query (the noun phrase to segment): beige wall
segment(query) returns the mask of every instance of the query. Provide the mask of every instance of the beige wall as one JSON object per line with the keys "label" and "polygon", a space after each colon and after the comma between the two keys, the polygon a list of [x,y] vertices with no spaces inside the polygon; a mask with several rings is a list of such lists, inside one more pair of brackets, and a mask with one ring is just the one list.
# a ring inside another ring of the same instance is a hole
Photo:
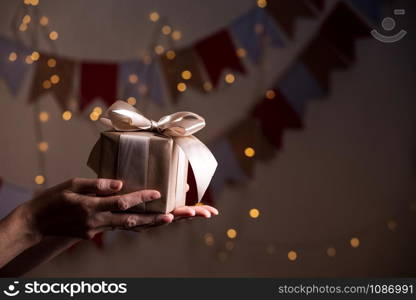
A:
{"label": "beige wall", "polygon": [[[399,25],[410,32],[404,41],[389,46],[371,39],[361,40],[357,45],[357,62],[348,71],[335,73],[332,79],[332,93],[325,99],[308,104],[304,131],[286,133],[284,148],[272,162],[257,164],[253,180],[241,186],[227,187],[216,201],[221,214],[218,218],[176,224],[142,234],[117,233],[109,236],[104,250],[98,250],[89,242],[32,271],[29,275],[38,276],[357,276],[415,275],[414,251],[415,221],[408,207],[415,196],[415,94],[414,25],[411,21],[410,1],[397,1],[398,8],[408,8],[408,14]],[[171,24],[181,30],[184,38],[178,45],[186,45],[222,27],[251,7],[253,1],[185,1],[117,1],[103,0],[85,1],[41,0],[40,8],[60,35],[57,45],[59,54],[81,59],[121,60],[135,57],[147,47],[153,26],[146,17],[150,10],[157,10],[162,15],[167,15]],[[175,110],[190,110],[205,116],[208,125],[198,137],[212,143],[227,128],[245,115],[248,109],[258,98],[258,90],[267,88],[295,57],[296,53],[316,29],[319,22],[302,19],[298,24],[297,38],[284,49],[268,51],[264,73],[249,64],[250,76],[240,76],[234,85],[221,88],[210,95],[201,95],[193,91],[187,92],[177,106],[170,105],[163,110],[150,103],[146,111],[155,118]],[[6,180],[28,188],[34,188],[33,178],[38,173],[33,126],[33,108],[27,104],[27,84],[18,98],[12,97],[0,80],[0,125],[1,130],[0,173]],[[90,149],[98,135],[100,129],[89,121],[86,114],[67,122],[62,121],[59,110],[51,97],[41,98],[41,107],[50,113],[50,121],[41,127],[49,144],[46,163],[48,183],[52,185],[74,176],[94,176],[85,164]],[[0,3],[0,34],[12,37],[9,28],[10,17],[20,1],[7,0]],[[235,248],[227,253],[225,262],[218,260],[218,253],[224,252],[225,232],[231,226],[239,232]],[[397,232],[387,231],[386,221],[400,212]],[[206,231],[215,234],[215,246],[207,247],[202,240]],[[249,219],[247,212],[252,206],[261,209],[261,216],[258,220]],[[361,238],[361,245],[357,250],[349,247],[348,240],[352,235]],[[300,256],[296,262],[288,262],[286,254],[293,247]],[[336,258],[328,258],[324,250],[332,244],[337,250]],[[267,244],[276,244],[276,253],[272,255],[265,253]],[[43,42],[40,49],[49,50]]]}

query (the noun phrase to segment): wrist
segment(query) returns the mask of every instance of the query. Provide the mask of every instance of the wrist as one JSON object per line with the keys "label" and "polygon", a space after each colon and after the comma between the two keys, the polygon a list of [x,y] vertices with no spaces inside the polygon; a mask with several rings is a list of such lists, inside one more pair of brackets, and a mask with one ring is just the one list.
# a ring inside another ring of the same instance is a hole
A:
{"label": "wrist", "polygon": [[36,229],[32,211],[31,211],[29,203],[23,203],[17,207],[12,215],[14,217],[16,226],[21,238],[28,244],[33,245],[39,243],[43,238],[42,234]]}

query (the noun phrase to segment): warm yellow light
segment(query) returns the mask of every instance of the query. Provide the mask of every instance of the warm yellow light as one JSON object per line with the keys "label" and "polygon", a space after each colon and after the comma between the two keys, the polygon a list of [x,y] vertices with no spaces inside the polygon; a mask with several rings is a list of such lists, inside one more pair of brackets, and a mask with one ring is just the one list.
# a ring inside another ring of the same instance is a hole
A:
{"label": "warm yellow light", "polygon": [[23,32],[27,30],[28,27],[27,24],[23,23],[21,25],[20,23],[19,30]]}
{"label": "warm yellow light", "polygon": [[37,6],[39,4],[39,0],[32,0],[30,1],[33,6]]}
{"label": "warm yellow light", "polygon": [[22,20],[22,24],[23,23],[27,24],[30,23],[31,19],[30,15],[25,15]]}
{"label": "warm yellow light", "polygon": [[148,65],[149,64],[151,63],[152,59],[150,55],[144,55],[142,59],[143,63]]}
{"label": "warm yellow light", "polygon": [[60,77],[56,74],[55,74],[51,76],[50,79],[51,83],[54,84],[58,84],[60,80]]}
{"label": "warm yellow light", "polygon": [[45,89],[49,89],[53,86],[52,85],[51,81],[47,80],[44,80],[42,84],[42,87]]}
{"label": "warm yellow light", "polygon": [[158,13],[155,11],[153,13],[152,11],[149,15],[149,19],[153,22],[157,22],[159,19],[160,18]]}
{"label": "warm yellow light", "polygon": [[45,177],[42,175],[37,175],[34,180],[36,184],[41,185],[45,182]]}
{"label": "warm yellow light", "polygon": [[138,90],[141,95],[145,95],[147,93],[148,89],[146,85],[145,84],[141,84],[140,86],[139,84]]}
{"label": "warm yellow light", "polygon": [[237,56],[241,58],[244,58],[246,55],[246,50],[243,48],[238,48],[236,51]]}
{"label": "warm yellow light", "polygon": [[89,116],[92,121],[97,121],[99,119],[100,115],[99,113],[92,111],[94,112],[91,112]]}
{"label": "warm yellow light", "polygon": [[169,25],[165,25],[161,28],[163,29],[161,30],[164,35],[169,35],[172,31],[171,27]]}
{"label": "warm yellow light", "polygon": [[47,26],[49,22],[49,20],[46,16],[42,16],[39,21],[40,25],[45,26]]}
{"label": "warm yellow light", "polygon": [[97,106],[93,108],[92,112],[99,114],[103,113],[102,112],[102,108],[99,106]]}
{"label": "warm yellow light", "polygon": [[37,61],[40,57],[40,56],[39,52],[35,51],[33,51],[31,55],[31,59],[34,61]]}
{"label": "warm yellow light", "polygon": [[262,34],[264,31],[264,26],[261,24],[256,24],[255,27],[255,33],[258,34]]}
{"label": "warm yellow light", "polygon": [[226,241],[225,246],[226,250],[230,251],[234,249],[235,245],[233,241]]}
{"label": "warm yellow light", "polygon": [[31,0],[24,0],[24,4],[29,5],[31,4]]}
{"label": "warm yellow light", "polygon": [[134,97],[130,97],[127,99],[127,103],[134,106],[137,102],[136,98]]}
{"label": "warm yellow light", "polygon": [[183,92],[185,91],[187,87],[185,83],[181,82],[177,84],[177,89],[179,92]]}
{"label": "warm yellow light", "polygon": [[208,82],[204,82],[203,85],[204,90],[207,92],[211,91],[213,88],[213,87],[211,83],[207,81]]}
{"label": "warm yellow light", "polygon": [[295,251],[292,250],[288,252],[288,258],[290,261],[294,261],[296,260],[298,255],[297,254]]}
{"label": "warm yellow light", "polygon": [[245,148],[244,152],[245,156],[250,158],[255,156],[255,151],[252,147],[249,147]]}
{"label": "warm yellow light", "polygon": [[192,73],[188,70],[184,70],[181,74],[181,75],[184,80],[188,80],[192,77]]}
{"label": "warm yellow light", "polygon": [[49,38],[52,40],[57,40],[58,38],[58,33],[55,31],[51,31],[49,34]]}
{"label": "warm yellow light", "polygon": [[39,113],[39,117],[38,115],[40,121],[43,122],[47,122],[49,118],[49,114],[47,112],[43,111]]}
{"label": "warm yellow light", "polygon": [[204,236],[204,240],[206,245],[208,246],[212,246],[214,243],[214,238],[213,234],[209,233],[206,233]]}
{"label": "warm yellow light", "polygon": [[63,112],[62,115],[62,119],[66,121],[69,121],[72,117],[72,112],[67,110]]}
{"label": "warm yellow light", "polygon": [[273,90],[267,90],[265,95],[267,99],[274,99],[276,95],[275,91]]}
{"label": "warm yellow light", "polygon": [[52,68],[56,66],[56,60],[53,58],[49,58],[51,59],[48,59],[47,63],[48,67]]}
{"label": "warm yellow light", "polygon": [[265,8],[267,5],[267,0],[257,0],[257,3],[258,7],[263,8]]}
{"label": "warm yellow light", "polygon": [[250,208],[249,214],[251,218],[258,218],[260,215],[260,211],[258,209],[254,208],[252,208],[251,210]]}
{"label": "warm yellow light", "polygon": [[28,64],[32,64],[33,62],[33,61],[30,55],[28,55],[27,57],[26,55],[25,62]]}
{"label": "warm yellow light", "polygon": [[353,248],[355,248],[359,247],[360,243],[360,240],[358,238],[354,237],[352,239],[351,237],[350,243]]}
{"label": "warm yellow light", "polygon": [[43,141],[38,143],[38,147],[39,151],[44,152],[46,152],[48,149],[48,143]]}
{"label": "warm yellow light", "polygon": [[161,55],[164,51],[164,47],[161,45],[156,45],[154,49],[156,54]]}
{"label": "warm yellow light", "polygon": [[17,60],[17,56],[18,57],[16,52],[12,52],[9,54],[9,58],[8,56],[9,61],[13,62]]}
{"label": "warm yellow light", "polygon": [[336,254],[336,249],[334,247],[331,247],[327,248],[326,252],[329,257],[334,257]]}
{"label": "warm yellow light", "polygon": [[237,232],[236,230],[231,228],[232,229],[228,229],[226,235],[227,233],[227,237],[231,239],[233,239],[237,237]]}
{"label": "warm yellow light", "polygon": [[135,74],[130,74],[128,79],[131,84],[134,84],[138,83],[139,79],[137,75]]}
{"label": "warm yellow light", "polygon": [[389,220],[387,223],[387,226],[389,230],[394,231],[396,230],[397,226],[397,222],[393,220]]}
{"label": "warm yellow light", "polygon": [[166,53],[166,58],[170,60],[173,60],[175,58],[176,54],[173,50],[168,50]]}
{"label": "warm yellow light", "polygon": [[180,40],[182,36],[182,35],[181,31],[177,30],[174,30],[172,33],[172,39],[175,40]]}
{"label": "warm yellow light", "polygon": [[226,83],[231,84],[235,81],[235,77],[232,73],[228,73],[225,77],[225,79]]}

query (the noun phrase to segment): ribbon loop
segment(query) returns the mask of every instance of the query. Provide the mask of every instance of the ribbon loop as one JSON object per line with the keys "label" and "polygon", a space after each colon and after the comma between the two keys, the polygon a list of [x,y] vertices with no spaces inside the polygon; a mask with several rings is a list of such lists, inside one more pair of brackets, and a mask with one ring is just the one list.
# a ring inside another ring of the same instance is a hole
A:
{"label": "ribbon loop", "polygon": [[202,142],[192,135],[205,127],[205,120],[200,116],[191,112],[177,112],[163,117],[157,122],[147,118],[138,110],[126,102],[118,100],[107,109],[100,119],[103,124],[113,128],[117,131],[154,131],[166,136],[173,138],[174,142],[183,150],[191,165],[194,173],[198,192],[198,201],[201,200],[209,184],[217,166],[217,161],[210,151]]}

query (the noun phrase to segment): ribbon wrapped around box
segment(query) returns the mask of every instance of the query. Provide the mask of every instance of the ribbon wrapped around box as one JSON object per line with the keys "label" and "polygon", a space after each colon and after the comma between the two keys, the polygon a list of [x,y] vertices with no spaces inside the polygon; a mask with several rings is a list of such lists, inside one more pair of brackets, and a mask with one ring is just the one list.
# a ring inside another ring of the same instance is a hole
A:
{"label": "ribbon wrapped around box", "polygon": [[195,178],[199,201],[201,200],[209,184],[217,166],[217,161],[207,147],[192,134],[205,127],[205,120],[197,114],[190,112],[179,112],[162,117],[158,122],[146,118],[134,107],[123,101],[117,101],[101,116],[100,121],[113,129],[109,131],[102,132],[88,159],[88,166],[94,170],[98,177],[105,178],[118,179],[123,181],[123,187],[119,194],[128,193],[144,189],[155,189],[161,193],[161,198],[129,208],[129,212],[168,213],[178,207],[185,205],[187,176],[188,160],[192,168]]}

